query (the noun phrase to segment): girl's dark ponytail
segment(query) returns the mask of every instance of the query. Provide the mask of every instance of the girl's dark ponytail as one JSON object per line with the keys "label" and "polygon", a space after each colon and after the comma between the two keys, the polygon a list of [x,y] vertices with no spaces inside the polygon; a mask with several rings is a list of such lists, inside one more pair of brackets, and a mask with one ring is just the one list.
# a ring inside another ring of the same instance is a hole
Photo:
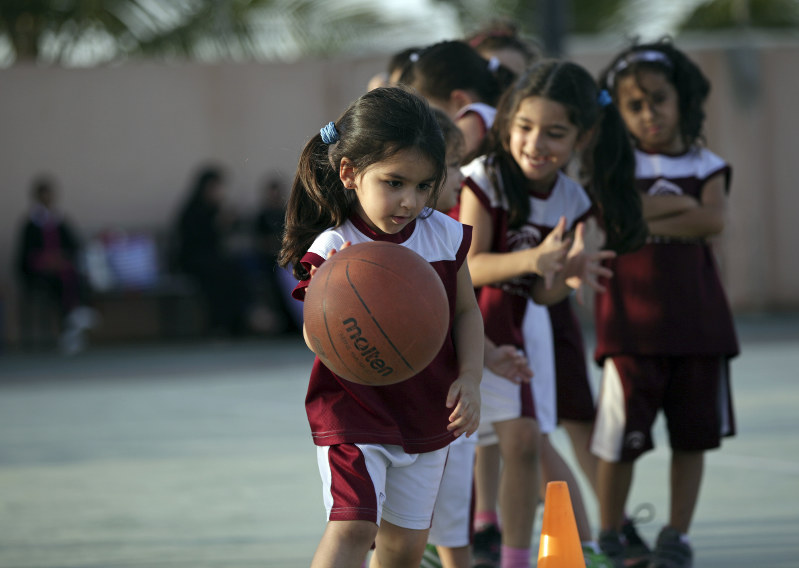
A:
{"label": "girl's dark ponytail", "polygon": [[[316,134],[305,146],[300,156],[295,177],[287,204],[284,230],[281,250],[278,257],[278,264],[284,267],[291,266],[295,277],[302,280],[309,276],[299,261],[318,235],[325,230],[343,222],[350,213],[350,207],[354,196],[353,192],[346,192],[341,186],[338,171],[334,169],[328,156],[329,146],[323,142],[320,134]],[[333,197],[330,192],[339,192],[341,196]]]}
{"label": "girl's dark ponytail", "polygon": [[635,189],[635,158],[627,129],[617,108],[610,101],[606,91],[600,91],[599,102],[601,108],[594,143],[583,158],[583,168],[589,172],[590,176],[589,188],[595,201],[600,207],[606,238],[606,247],[618,253],[631,252],[643,245],[648,234],[647,228],[642,216],[641,197]]}

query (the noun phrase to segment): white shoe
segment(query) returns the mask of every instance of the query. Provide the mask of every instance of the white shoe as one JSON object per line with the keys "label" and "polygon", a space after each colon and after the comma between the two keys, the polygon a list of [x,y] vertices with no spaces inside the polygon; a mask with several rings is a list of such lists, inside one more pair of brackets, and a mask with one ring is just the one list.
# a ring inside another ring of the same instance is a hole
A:
{"label": "white shoe", "polygon": [[69,328],[61,334],[59,341],[59,349],[64,355],[71,356],[78,354],[86,348],[86,340],[82,329],[73,328]]}
{"label": "white shoe", "polygon": [[80,306],[70,311],[66,319],[68,329],[69,328],[81,329],[82,330],[95,328],[99,323],[100,317],[95,309],[85,306]]}

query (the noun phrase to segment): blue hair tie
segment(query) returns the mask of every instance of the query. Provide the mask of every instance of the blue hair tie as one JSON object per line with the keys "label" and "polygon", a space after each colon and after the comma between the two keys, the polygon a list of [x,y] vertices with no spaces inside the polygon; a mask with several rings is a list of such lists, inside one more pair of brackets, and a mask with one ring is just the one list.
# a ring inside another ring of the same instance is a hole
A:
{"label": "blue hair tie", "polygon": [[612,104],[612,98],[607,90],[604,89],[600,91],[597,100],[598,104],[602,107]]}
{"label": "blue hair tie", "polygon": [[333,144],[339,141],[339,134],[335,127],[335,123],[331,121],[320,130],[320,134],[323,142],[328,145]]}

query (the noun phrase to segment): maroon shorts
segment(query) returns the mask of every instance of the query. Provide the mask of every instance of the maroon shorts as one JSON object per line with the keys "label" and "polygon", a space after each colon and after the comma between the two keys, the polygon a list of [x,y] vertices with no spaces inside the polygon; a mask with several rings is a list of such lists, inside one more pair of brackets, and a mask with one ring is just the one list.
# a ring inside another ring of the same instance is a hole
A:
{"label": "maroon shorts", "polygon": [[605,360],[591,446],[592,452],[607,461],[631,461],[653,448],[652,427],[660,410],[664,413],[671,447],[676,450],[701,451],[719,447],[722,437],[735,435],[735,427],[730,387],[728,358],[718,356],[616,356]]}
{"label": "maroon shorts", "polygon": [[593,390],[589,378],[581,325],[572,308],[571,300],[568,298],[549,307],[554,346],[558,419],[585,422],[593,422],[595,414],[595,403]]}
{"label": "maroon shorts", "polygon": [[593,422],[595,415],[595,404],[593,391],[590,383],[582,337],[579,333],[574,334],[560,333],[553,328],[555,357],[557,404],[557,415],[559,420],[567,420],[583,422]]}

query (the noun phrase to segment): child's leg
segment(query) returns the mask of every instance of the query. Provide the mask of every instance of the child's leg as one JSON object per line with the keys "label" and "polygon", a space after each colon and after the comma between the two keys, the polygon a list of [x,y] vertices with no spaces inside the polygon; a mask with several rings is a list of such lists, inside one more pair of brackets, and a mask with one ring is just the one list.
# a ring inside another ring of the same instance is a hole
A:
{"label": "child's leg", "polygon": [[[481,426],[481,430],[474,468],[474,498],[475,502],[473,523],[474,531],[472,543],[474,566],[483,568],[499,566],[501,551],[501,536],[499,518],[497,509],[500,480],[500,467],[501,461],[499,445],[496,440],[496,432],[491,429],[489,436],[485,435],[486,426]],[[489,438],[489,445],[483,445],[484,438]]]}
{"label": "child's leg", "polygon": [[499,437],[501,454],[503,462],[499,492],[499,503],[501,522],[503,528],[502,539],[503,547],[510,547],[518,549],[529,549],[531,542],[534,521],[539,497],[538,472],[538,462],[537,457],[539,432],[536,422],[529,418],[519,418],[493,424]]}
{"label": "child's leg", "polygon": [[598,462],[597,457],[592,454],[589,449],[591,434],[594,424],[590,421],[583,421],[562,419],[561,423],[570,438],[572,449],[579,466],[595,494],[597,491],[597,472]]}
{"label": "child's leg", "polygon": [[476,445],[473,439],[462,437],[450,444],[449,453],[435,504],[431,529],[428,536],[428,543],[435,545],[443,568],[471,568],[472,564],[471,548],[470,544],[472,504],[474,491],[473,474]]}
{"label": "child's leg", "polygon": [[[551,481],[564,481],[568,484],[579,534],[583,542],[592,541],[591,529],[585,510],[579,486],[575,477],[569,466],[552,444],[549,435],[557,427],[560,410],[558,400],[560,393],[560,383],[565,372],[564,368],[558,369],[556,362],[556,350],[554,325],[548,308],[528,301],[523,322],[525,348],[533,373],[532,386],[534,394],[535,414],[541,435],[539,442],[539,453],[541,490],[540,495],[544,497],[547,483]],[[593,411],[593,400],[588,410]],[[583,353],[577,353],[579,360]]]}
{"label": "child's leg", "polygon": [[371,558],[370,568],[403,568],[419,568],[428,536],[428,529],[409,529],[398,526],[383,519],[375,540],[375,550]]}
{"label": "child's leg", "polygon": [[664,403],[664,407],[672,450],[671,475],[671,495],[670,526],[684,535],[688,532],[697,502],[704,470],[704,454],[706,450],[719,447],[724,436],[734,435],[734,420],[727,358],[716,356],[687,356],[671,358],[672,371]]}
{"label": "child's leg", "polygon": [[481,445],[477,447],[474,472],[475,486],[475,511],[476,515],[475,530],[480,530],[480,524],[490,524],[485,522],[481,523],[479,519],[483,518],[490,521],[492,516],[496,517],[500,474],[500,450],[498,444]]}
{"label": "child's leg", "polygon": [[376,536],[378,527],[375,523],[367,521],[329,521],[311,563],[311,568],[342,567],[360,568]]}
{"label": "child's leg", "polygon": [[573,453],[592,490],[596,495],[596,476],[597,458],[590,452],[589,445],[596,411],[595,400],[586,358],[586,349],[580,324],[572,308],[571,300],[567,299],[549,308],[552,323],[555,354],[557,413],[559,425],[563,426],[570,438]]}
{"label": "child's leg", "polygon": [[[519,529],[518,523],[509,521],[515,502],[509,505],[510,509],[503,512],[504,502],[515,500],[514,489],[520,482],[530,486],[532,500],[523,498],[534,507],[537,499],[536,472],[537,465],[536,452],[537,425],[532,418],[520,418],[523,413],[522,403],[525,387],[514,383],[485,368],[481,385],[481,419],[478,435],[479,452],[476,465],[475,478],[476,505],[474,517],[473,553],[475,566],[494,567],[500,565],[501,551],[507,544],[499,529],[511,522],[510,531],[524,535],[525,527]],[[507,430],[507,448],[502,448],[503,443],[497,430],[498,426]],[[528,429],[527,436],[522,435],[523,440],[515,435],[513,424],[521,425],[521,430]],[[506,452],[513,463],[499,465],[506,457]],[[497,521],[496,507],[498,503],[502,522]],[[511,443],[515,438],[518,443],[518,449],[511,448]],[[524,458],[521,454],[524,447],[531,455]],[[524,459],[529,460],[528,469],[524,468]],[[534,517],[535,510],[529,510],[529,515]],[[503,497],[503,486],[509,487]],[[512,541],[525,540],[511,536]],[[529,536],[524,546],[529,547]],[[527,522],[531,528],[533,518]]]}
{"label": "child's leg", "polygon": [[597,413],[591,440],[591,452],[598,456],[597,479],[597,496],[600,507],[600,521],[602,530],[620,531],[624,517],[625,507],[632,481],[635,460],[653,448],[651,429],[662,405],[669,372],[668,362],[663,357],[631,356],[617,356],[605,360],[597,407]]}
{"label": "child's leg", "polygon": [[672,454],[671,469],[671,504],[669,525],[683,534],[688,533],[698,499],[704,468],[704,451],[688,451],[674,450]]}
{"label": "child's leg", "polygon": [[[435,451],[417,454],[407,454],[398,446],[381,446],[391,465],[386,471],[385,493],[380,524],[375,541],[375,550],[371,560],[371,567],[419,567],[428,538],[435,505],[442,482],[450,449],[446,447]],[[468,528],[468,515],[464,513],[464,525]],[[468,464],[473,465],[473,457]]]}
{"label": "child's leg", "polygon": [[471,547],[467,545],[463,547],[446,547],[440,546],[436,547],[443,568],[470,568],[472,565]]}
{"label": "child's leg", "polygon": [[626,503],[632,481],[634,465],[633,461],[617,462],[611,462],[599,458],[597,472],[597,480],[598,488],[597,495],[599,503],[601,530],[609,530],[620,531]]}
{"label": "child's leg", "polygon": [[[541,468],[541,484],[544,489],[549,481],[565,481],[568,486],[579,537],[582,542],[594,541],[591,528],[584,505],[580,488],[577,480],[569,466],[552,444],[548,434],[542,434],[539,441],[539,452]],[[544,490],[540,495],[546,495]]]}
{"label": "child's leg", "polygon": [[418,568],[423,552],[449,448],[418,454],[407,454],[400,446],[368,444],[340,444],[317,447],[317,456],[322,482],[324,499],[328,517],[328,524],[314,559],[313,567],[339,566],[359,568],[373,542],[377,545],[371,564],[378,566],[411,566]]}

